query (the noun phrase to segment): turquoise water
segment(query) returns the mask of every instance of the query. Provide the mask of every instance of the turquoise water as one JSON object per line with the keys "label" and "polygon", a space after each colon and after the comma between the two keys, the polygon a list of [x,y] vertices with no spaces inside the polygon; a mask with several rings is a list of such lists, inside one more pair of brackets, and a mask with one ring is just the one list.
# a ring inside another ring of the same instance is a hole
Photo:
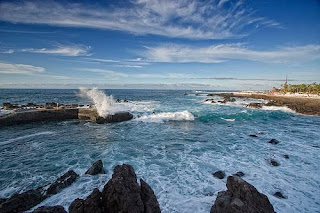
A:
{"label": "turquoise water", "polygon": [[[37,187],[53,181],[69,169],[73,169],[81,176],[77,182],[60,193],[44,201],[41,205],[62,205],[66,207],[77,197],[85,198],[96,187],[102,188],[112,174],[113,166],[124,163],[131,164],[135,169],[138,177],[146,180],[154,190],[163,212],[209,212],[218,192],[226,189],[226,179],[220,180],[213,177],[212,173],[219,169],[225,171],[227,176],[241,170],[245,173],[244,179],[252,184],[261,192],[267,195],[277,212],[320,212],[320,117],[299,115],[284,108],[279,110],[273,109],[256,110],[245,108],[241,104],[252,100],[237,99],[236,103],[225,105],[203,103],[207,97],[205,91],[115,90],[104,90],[108,94],[112,94],[114,98],[126,99],[131,102],[120,106],[131,111],[136,118],[128,122],[100,125],[83,121],[47,122],[0,128],[0,152],[1,156],[0,173],[0,197],[9,197],[14,193]],[[90,101],[79,97],[76,90],[0,90],[0,102],[24,103],[31,102],[42,103],[56,101],[62,103],[89,103]],[[107,174],[95,176],[83,175],[87,168],[99,158],[103,161]],[[272,195],[277,191],[281,191],[288,199],[278,199]],[[267,161],[272,158],[281,163],[280,167],[273,167]],[[281,143],[273,146],[267,142],[274,137]],[[283,154],[288,154],[291,159],[284,159]],[[257,138],[248,137],[251,134],[257,134]],[[196,92],[203,95],[195,96]],[[184,93],[190,94],[184,97]]]}

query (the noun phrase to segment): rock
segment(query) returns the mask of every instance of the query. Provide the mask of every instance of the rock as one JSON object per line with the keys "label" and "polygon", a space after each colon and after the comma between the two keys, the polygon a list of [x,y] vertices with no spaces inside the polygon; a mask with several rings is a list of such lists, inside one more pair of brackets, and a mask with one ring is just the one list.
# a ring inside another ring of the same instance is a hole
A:
{"label": "rock", "polygon": [[184,92],[184,96],[187,96],[189,94],[185,93]]}
{"label": "rock", "polygon": [[215,99],[207,99],[203,102],[211,102]]}
{"label": "rock", "polygon": [[102,200],[104,207],[105,212],[109,212],[114,213],[119,212],[144,213],[144,204],[141,198],[141,189],[137,182],[136,175],[132,166],[125,164],[122,165],[119,165],[114,168],[114,172],[111,179],[107,183],[104,187],[102,194]]}
{"label": "rock", "polygon": [[141,191],[141,197],[144,204],[144,213],[161,213],[160,207],[156,197],[151,187],[142,179],[140,179]]}
{"label": "rock", "polygon": [[94,190],[85,200],[81,199],[75,199],[69,207],[69,213],[100,213],[104,212],[113,213],[160,213],[161,211],[156,196],[151,188],[144,180],[140,179],[141,186],[139,186],[133,167],[124,163],[123,165],[119,165],[114,168],[114,172],[111,179],[107,183],[104,187],[102,194],[98,189],[94,189]]}
{"label": "rock", "polygon": [[42,202],[48,196],[43,195],[42,192],[42,188],[40,187],[41,188],[29,190],[20,194],[16,194],[11,197],[7,199],[2,203],[0,205],[0,212],[3,213],[22,212],[23,212]]}
{"label": "rock", "polygon": [[274,145],[279,143],[279,141],[275,139],[271,139],[268,143],[269,143]]}
{"label": "rock", "polygon": [[95,162],[85,173],[86,174],[92,175],[101,174],[105,174],[105,172],[103,168],[103,164],[101,160],[99,160]]}
{"label": "rock", "polygon": [[99,124],[108,123],[120,122],[125,121],[131,120],[133,117],[133,115],[131,113],[127,112],[118,112],[120,113],[116,113],[112,115],[107,115],[107,117],[100,117],[96,118],[95,122]]}
{"label": "rock", "polygon": [[79,199],[75,199],[71,204],[69,207],[69,213],[100,213],[103,211],[102,198],[102,194],[96,187],[91,194],[85,199],[87,200]]}
{"label": "rock", "polygon": [[246,175],[242,172],[240,171],[234,174],[233,175],[240,177],[244,177],[242,176]]}
{"label": "rock", "polygon": [[55,206],[43,206],[38,208],[31,213],[67,213],[63,207],[59,205]]}
{"label": "rock", "polygon": [[245,106],[247,107],[257,109],[258,109],[262,108],[263,104],[261,103],[249,103],[249,104]]}
{"label": "rock", "polygon": [[279,163],[273,159],[270,159],[269,163],[273,166],[278,166],[281,164]]}
{"label": "rock", "polygon": [[234,175],[227,178],[227,191],[219,192],[216,200],[210,211],[212,213],[258,213],[256,212],[263,213],[274,213],[274,209],[269,200],[267,196],[263,194],[258,192],[256,188],[239,177]]}
{"label": "rock", "polygon": [[257,135],[251,134],[248,136],[253,137],[259,137]]}
{"label": "rock", "polygon": [[286,154],[282,156],[285,157],[283,158],[289,159],[289,155]]}
{"label": "rock", "polygon": [[286,197],[280,192],[278,191],[274,193],[274,196],[282,199],[286,199]]}
{"label": "rock", "polygon": [[56,180],[55,182],[50,185],[46,191],[46,194],[51,195],[59,193],[61,190],[71,185],[79,176],[80,175],[76,174],[73,170],[70,170]]}
{"label": "rock", "polygon": [[225,177],[225,173],[222,171],[220,170],[215,172],[214,171],[213,176],[219,179],[223,179]]}
{"label": "rock", "polygon": [[235,98],[231,98],[230,101],[231,102],[235,102],[237,100]]}
{"label": "rock", "polygon": [[121,103],[121,101],[122,100],[118,99],[117,98],[116,103]]}

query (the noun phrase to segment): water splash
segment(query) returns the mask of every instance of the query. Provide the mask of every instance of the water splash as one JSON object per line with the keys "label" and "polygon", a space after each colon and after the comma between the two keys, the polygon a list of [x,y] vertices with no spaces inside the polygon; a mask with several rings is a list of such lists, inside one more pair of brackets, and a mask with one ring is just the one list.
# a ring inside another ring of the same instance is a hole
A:
{"label": "water splash", "polygon": [[98,88],[88,89],[84,88],[80,88],[79,91],[79,96],[85,98],[90,99],[93,103],[98,113],[101,117],[105,117],[110,114],[114,114],[116,112],[121,111],[115,104],[115,102],[113,98],[113,96],[110,96],[106,95],[103,91],[96,89]]}
{"label": "water splash", "polygon": [[159,113],[148,115],[144,115],[140,117],[135,119],[135,120],[145,122],[153,122],[160,123],[166,121],[188,121],[193,120],[195,119],[193,115],[189,111],[185,110],[186,111],[174,112],[167,112]]}

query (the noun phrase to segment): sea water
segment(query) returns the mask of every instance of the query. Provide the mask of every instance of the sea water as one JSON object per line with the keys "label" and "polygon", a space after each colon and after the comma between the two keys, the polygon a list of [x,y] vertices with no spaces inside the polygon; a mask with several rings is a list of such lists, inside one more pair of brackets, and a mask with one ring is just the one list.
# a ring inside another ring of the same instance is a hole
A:
{"label": "sea water", "polygon": [[[63,205],[66,209],[75,198],[86,198],[95,187],[102,189],[104,185],[111,177],[113,168],[117,165],[125,163],[133,166],[139,178],[143,178],[153,189],[159,201],[162,212],[209,212],[218,192],[226,189],[226,178],[222,180],[214,178],[212,173],[222,169],[228,176],[242,170],[245,174],[244,179],[255,186],[259,191],[267,195],[277,212],[320,212],[320,117],[301,115],[285,108],[248,109],[242,105],[257,100],[239,99],[234,103],[222,104],[212,104],[205,101],[208,91],[128,90],[103,90],[102,94],[112,95],[114,99],[126,99],[130,103],[110,104],[111,109],[124,109],[133,113],[135,117],[132,121],[110,124],[97,124],[85,121],[74,120],[55,122],[44,122],[0,128],[0,197],[5,197],[50,183],[70,169],[74,170],[81,176],[78,180],[60,193],[49,198],[38,205]],[[33,102],[40,104],[47,102],[95,104],[93,97],[97,94],[88,94],[92,90],[85,90],[79,93],[79,90],[0,90],[0,102],[23,103]],[[107,174],[92,176],[83,174],[98,159],[102,160]],[[273,196],[276,191],[281,191],[288,199],[280,199]],[[279,167],[274,167],[269,164],[269,159],[274,159],[280,163]],[[273,138],[281,142],[276,145],[269,144],[268,141]],[[112,97],[106,96],[109,105]],[[289,155],[289,159],[283,158],[285,154]],[[248,137],[255,133],[258,137]]]}

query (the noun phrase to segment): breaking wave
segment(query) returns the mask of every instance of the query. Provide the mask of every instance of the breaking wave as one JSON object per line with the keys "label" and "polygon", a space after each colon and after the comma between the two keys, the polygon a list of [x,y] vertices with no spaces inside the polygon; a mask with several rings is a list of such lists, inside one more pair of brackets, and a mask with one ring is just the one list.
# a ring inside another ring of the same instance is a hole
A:
{"label": "breaking wave", "polygon": [[144,115],[137,118],[134,120],[145,122],[154,122],[159,123],[167,121],[190,121],[195,119],[193,115],[189,111],[185,110],[186,111],[173,112],[169,112],[157,113],[149,115]]}

